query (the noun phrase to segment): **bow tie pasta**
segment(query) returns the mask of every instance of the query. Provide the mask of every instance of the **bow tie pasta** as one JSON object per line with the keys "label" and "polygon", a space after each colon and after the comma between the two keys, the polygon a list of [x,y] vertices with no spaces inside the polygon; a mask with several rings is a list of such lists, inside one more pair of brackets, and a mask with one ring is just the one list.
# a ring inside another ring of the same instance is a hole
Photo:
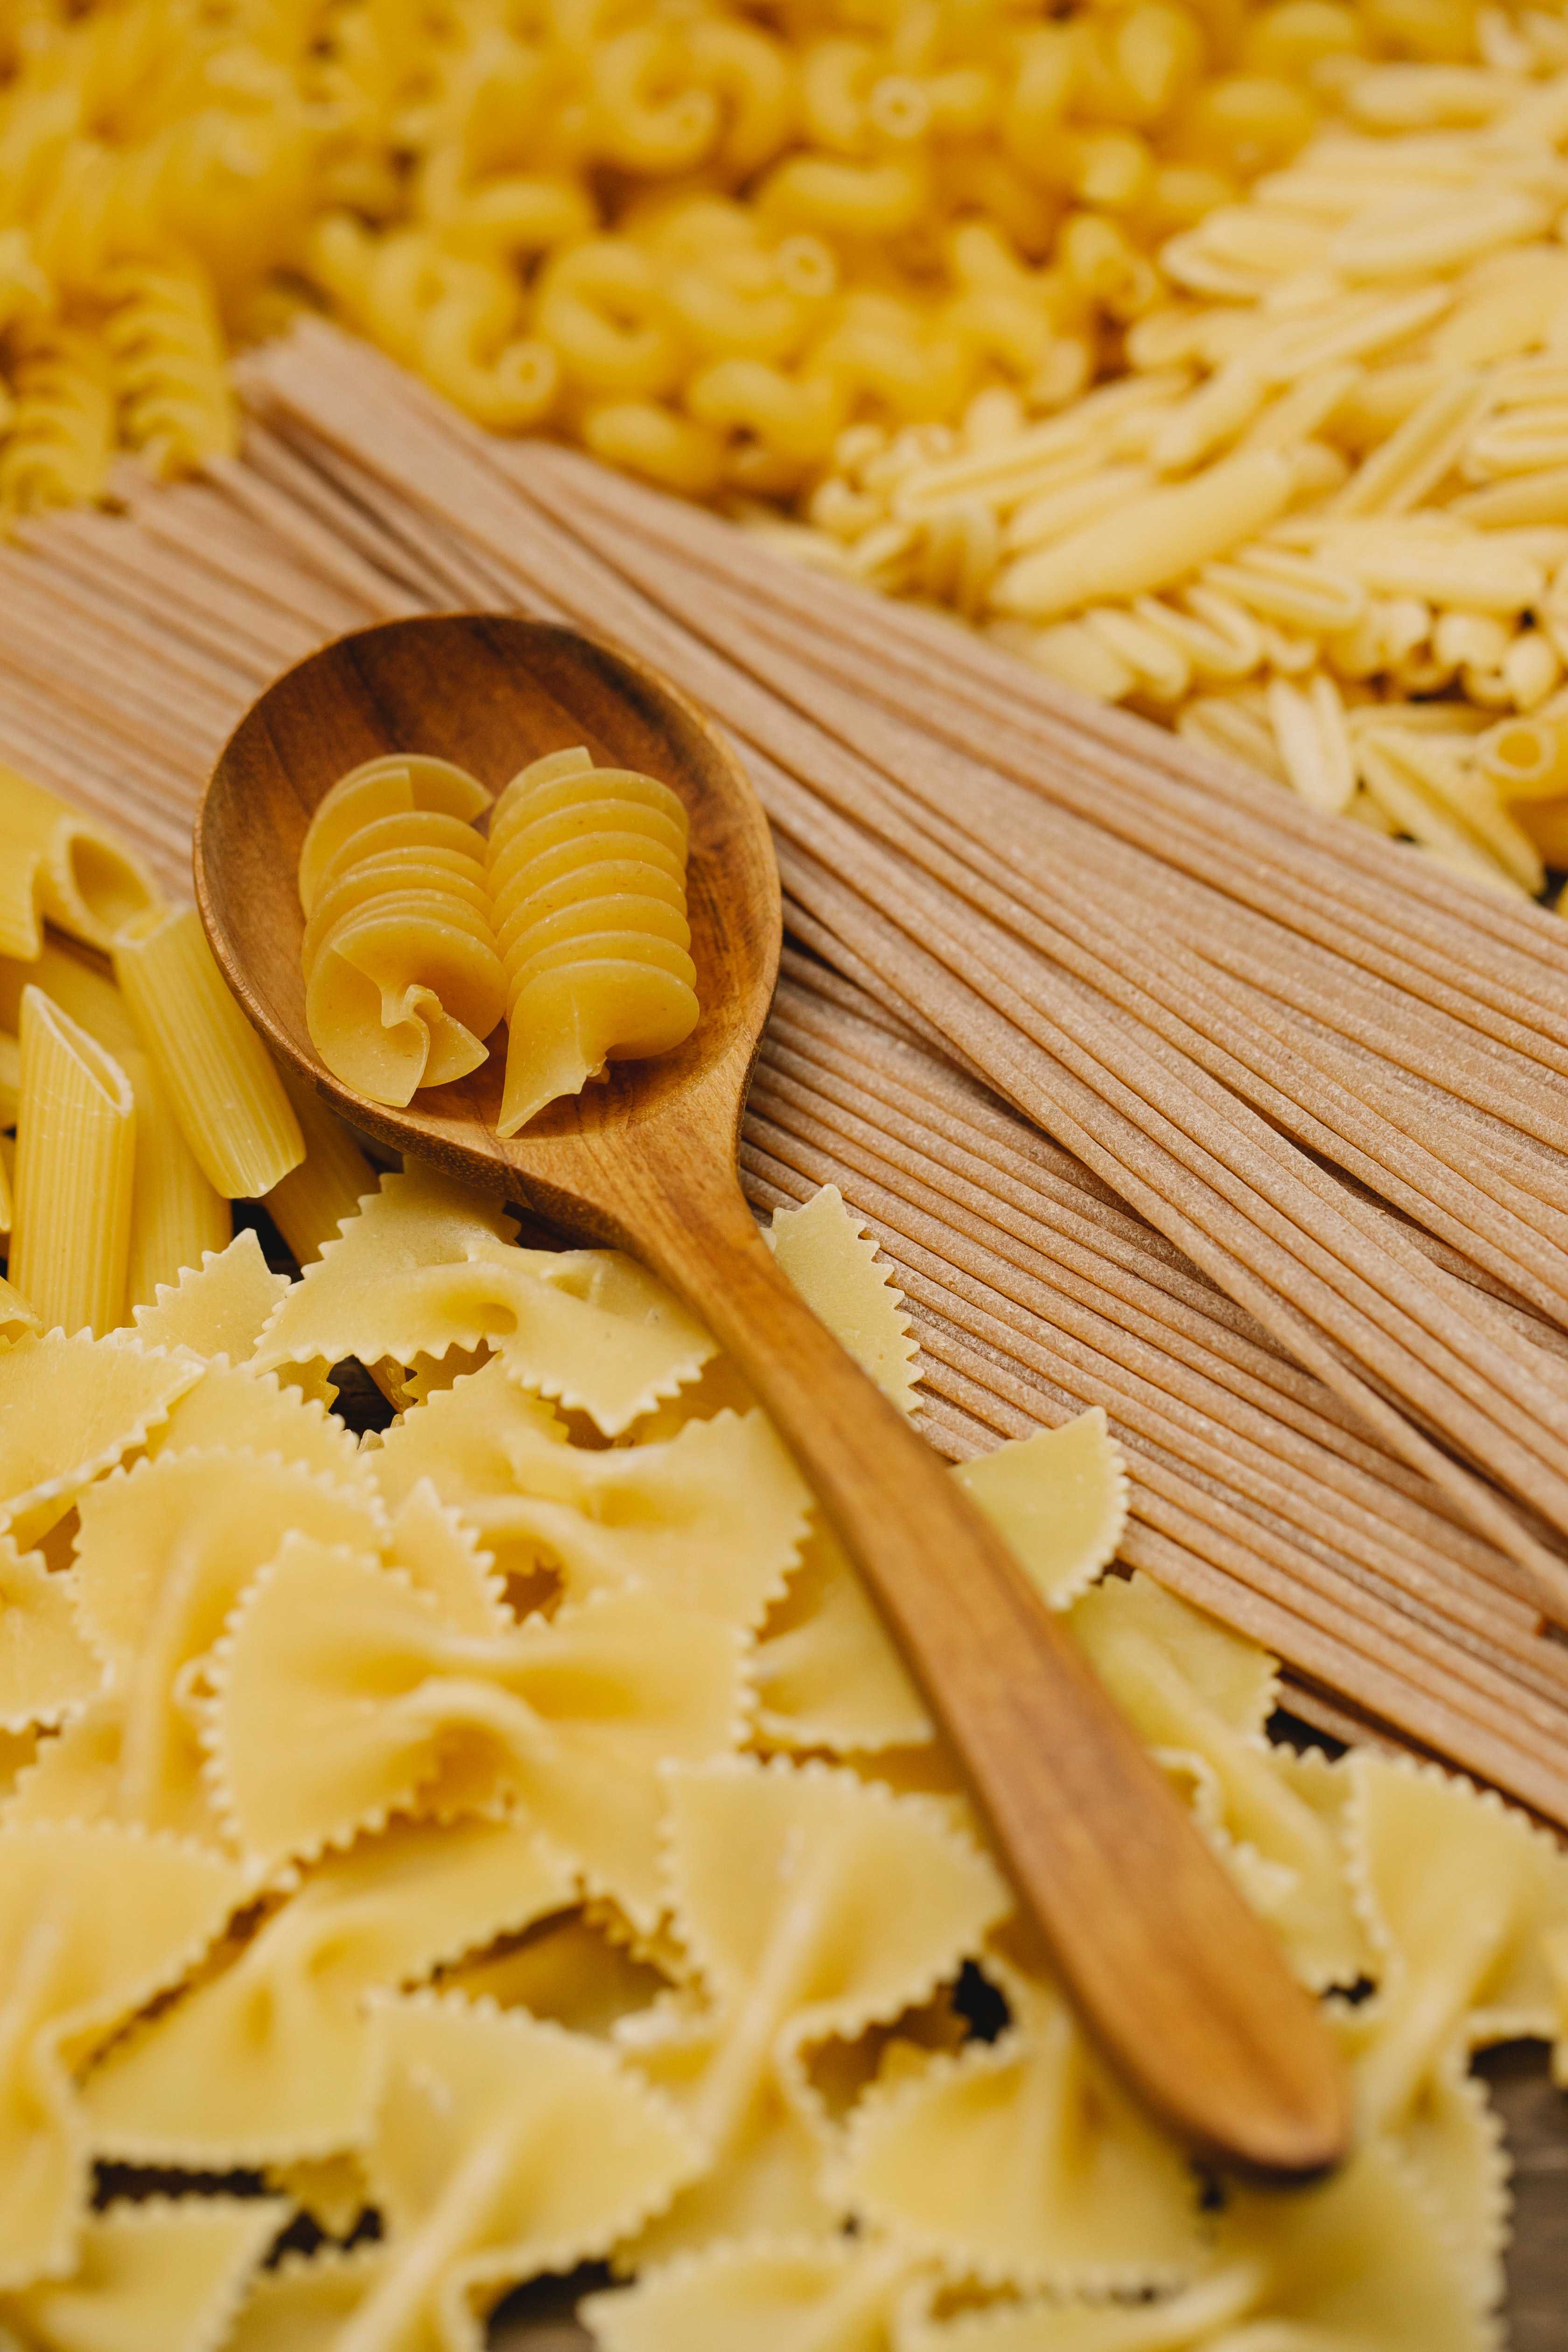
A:
{"label": "bow tie pasta", "polygon": [[[211,1216],[164,1217],[172,1275],[68,1336],[24,1311],[0,1347],[0,2331],[39,2352],[479,2352],[488,2316],[515,2285],[598,2260],[611,2280],[581,2310],[601,2352],[1196,2352],[1310,2339],[1314,2352],[1490,2352],[1507,2211],[1506,2169],[1471,2052],[1506,2035],[1567,2040],[1568,1861],[1544,1834],[1467,1783],[1363,1750],[1339,1761],[1270,1745],[1273,1662],[1148,1577],[1106,1573],[1143,1496],[1101,1411],[1018,1439],[958,1469],[1334,2020],[1353,2074],[1363,2137],[1343,2174],[1301,2197],[1219,2196],[1105,2073],[1016,1918],[932,1718],[768,1419],[710,1337],[655,1279],[616,1251],[521,1249],[505,1212],[417,1165],[376,1181],[319,1103],[303,1103],[305,1157],[273,1189],[304,1271],[278,1271],[249,1228],[215,1248]],[[665,788],[569,753],[523,772],[483,837],[481,788],[433,760],[373,761],[324,803],[300,870],[313,951],[325,960],[377,908],[441,899],[484,921],[497,981],[633,968],[631,923],[674,954],[685,834]],[[918,1329],[845,1202],[830,1189],[774,1224],[779,1264],[891,1396],[920,1409]],[[49,943],[23,970],[79,1059],[127,1071],[125,1118],[148,1118],[124,993]],[[550,1030],[528,980],[523,1063],[580,1081],[595,1034]],[[427,1073],[453,1013],[396,1002]],[[178,2196],[93,2198],[126,2166],[156,2166]],[[369,1373],[397,1406],[352,1428],[342,1404]],[[167,1174],[135,1149],[129,1208]],[[47,1246],[68,1276],[75,1244],[60,1222]],[[265,2195],[212,2193],[238,2167]]]}

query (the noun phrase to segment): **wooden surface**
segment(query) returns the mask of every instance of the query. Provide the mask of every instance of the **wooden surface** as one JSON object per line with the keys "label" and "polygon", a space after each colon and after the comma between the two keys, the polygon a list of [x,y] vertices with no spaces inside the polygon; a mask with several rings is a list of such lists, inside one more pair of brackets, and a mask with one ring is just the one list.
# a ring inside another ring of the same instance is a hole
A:
{"label": "wooden surface", "polygon": [[[1268,2173],[1305,2174],[1337,2160],[1349,2133],[1342,2064],[1313,2006],[1289,1976],[1276,1945],[1003,1544],[931,1452],[806,1308],[763,1244],[739,1186],[735,1158],[744,1093],[775,981],[780,929],[778,885],[766,822],[743,772],[696,709],[637,665],[566,630],[520,620],[472,615],[392,623],[337,641],[285,675],[251,710],[220,757],[195,830],[197,899],[225,974],[261,1031],[347,1117],[395,1149],[408,1148],[468,1181],[500,1182],[566,1230],[628,1248],[672,1284],[742,1366],[825,1506],[962,1763],[1018,1890],[1086,2023],[1163,2121],[1204,2157]],[[310,1045],[300,970],[299,851],[311,811],[345,770],[370,757],[412,749],[458,761],[495,793],[525,761],[580,741],[602,762],[646,770],[680,792],[692,822],[689,893],[702,1020],[686,1046],[650,1064],[631,1064],[513,1139],[495,1135],[500,1058],[456,1087],[429,1089],[407,1113],[368,1103],[328,1076]]]}

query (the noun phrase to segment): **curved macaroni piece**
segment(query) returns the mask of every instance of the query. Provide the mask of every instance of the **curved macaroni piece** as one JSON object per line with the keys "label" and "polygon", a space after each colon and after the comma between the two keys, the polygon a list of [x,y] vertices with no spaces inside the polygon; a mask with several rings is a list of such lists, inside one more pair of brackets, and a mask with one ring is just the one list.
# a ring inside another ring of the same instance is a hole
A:
{"label": "curved macaroni piece", "polygon": [[496,803],[490,827],[488,874],[506,980],[509,1045],[500,1133],[513,1134],[550,1101],[579,1092],[613,1060],[664,1054],[689,1036],[700,1016],[684,901],[688,819],[679,795],[658,781],[626,771],[598,768],[580,747],[536,761],[512,780]]}
{"label": "curved macaroni piece", "polygon": [[374,1100],[405,1105],[420,1087],[449,1083],[483,1064],[488,1036],[504,1010],[504,987],[484,882],[484,846],[471,822],[488,807],[488,795],[474,779],[445,761],[414,754],[384,756],[361,764],[333,784],[310,820],[300,860],[300,892],[307,919],[302,953],[307,1023],[312,1041],[333,1075]]}
{"label": "curved macaroni piece", "polygon": [[[0,765],[0,952],[32,963],[43,955],[45,919],[94,948],[107,951],[119,933],[159,910],[163,902],[157,886],[142,861],[107,830],[9,767]],[[41,966],[37,977],[48,994],[49,972]]]}

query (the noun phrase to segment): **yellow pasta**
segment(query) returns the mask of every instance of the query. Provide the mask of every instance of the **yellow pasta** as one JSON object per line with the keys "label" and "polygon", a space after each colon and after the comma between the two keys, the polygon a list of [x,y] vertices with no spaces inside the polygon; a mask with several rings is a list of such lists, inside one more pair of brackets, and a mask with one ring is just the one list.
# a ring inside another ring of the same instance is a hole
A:
{"label": "yellow pasta", "polygon": [[45,919],[96,949],[107,950],[126,928],[147,918],[160,908],[160,893],[144,866],[110,833],[6,766],[0,766],[0,954],[32,961],[42,951]]}
{"label": "yellow pasta", "polygon": [[22,998],[16,1204],[9,1265],[11,1276],[47,1328],[105,1333],[122,1318],[130,1244],[136,1123],[132,1088],[123,1071],[106,1051],[37,990],[28,989]]}
{"label": "yellow pasta", "polygon": [[300,854],[300,889],[307,919],[302,950],[308,1029],[329,1070],[375,1101],[405,1104],[419,1087],[450,1083],[479,1066],[504,1005],[503,979],[484,881],[484,845],[471,823],[489,804],[482,785],[450,763],[419,755],[373,759],[338,780],[316,811]]}
{"label": "yellow pasta", "polygon": [[169,1098],[181,1130],[209,1182],[226,1199],[257,1197],[271,1190],[304,1156],[299,1124],[268,1054],[224,985],[194,908],[163,916],[152,928],[116,943],[113,971],[142,1044]]}
{"label": "yellow pasta", "polygon": [[154,1302],[160,1286],[175,1284],[183,1268],[200,1267],[205,1252],[223,1251],[232,1237],[232,1218],[228,1201],[211,1185],[176,1123],[168,1097],[146,1055],[128,1050],[121,1056],[135,1105],[135,1133],[131,1229],[125,1286],[125,1312]]}
{"label": "yellow pasta", "polygon": [[516,776],[496,803],[489,834],[488,876],[506,981],[509,1043],[500,1132],[511,1134],[552,1100],[577,1093],[613,1060],[665,1053],[684,1041],[700,1015],[685,909],[686,811],[670,787],[631,772],[598,768],[580,747],[537,761]]}
{"label": "yellow pasta", "polygon": [[294,1258],[301,1266],[319,1256],[324,1244],[335,1237],[343,1221],[355,1213],[362,1198],[374,1188],[374,1171],[344,1126],[326,1108],[312,1089],[293,1072],[284,1071],[284,1086],[300,1125],[305,1149],[305,1158],[264,1196],[266,1206]]}

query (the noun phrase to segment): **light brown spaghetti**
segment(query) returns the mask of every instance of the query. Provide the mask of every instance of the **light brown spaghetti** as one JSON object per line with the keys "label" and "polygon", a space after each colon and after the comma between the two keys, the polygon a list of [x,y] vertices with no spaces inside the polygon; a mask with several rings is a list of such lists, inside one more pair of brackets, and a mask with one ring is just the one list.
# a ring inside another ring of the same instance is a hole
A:
{"label": "light brown spaghetti", "polygon": [[923,1345],[929,1434],[953,1456],[1101,1403],[1130,1453],[1137,1499],[1126,1558],[1278,1651],[1340,1722],[1386,1724],[1568,1822],[1568,1652],[1541,1634],[1543,1614],[1568,1622],[1568,1132],[1553,1080],[1568,1074],[1568,949],[1553,919],[1486,897],[1354,827],[1332,826],[1184,742],[1071,696],[936,617],[806,574],[722,524],[545,446],[493,444],[378,356],[317,326],[247,363],[247,446],[200,484],[156,491],[127,474],[122,517],[72,515],[30,528],[26,551],[0,557],[5,751],[120,822],[176,889],[184,885],[187,820],[209,758],[261,682],[330,634],[396,614],[468,603],[517,604],[621,638],[703,698],[740,740],[774,822],[795,940],[752,1097],[744,1167],[759,1205],[836,1181],[893,1261]]}

